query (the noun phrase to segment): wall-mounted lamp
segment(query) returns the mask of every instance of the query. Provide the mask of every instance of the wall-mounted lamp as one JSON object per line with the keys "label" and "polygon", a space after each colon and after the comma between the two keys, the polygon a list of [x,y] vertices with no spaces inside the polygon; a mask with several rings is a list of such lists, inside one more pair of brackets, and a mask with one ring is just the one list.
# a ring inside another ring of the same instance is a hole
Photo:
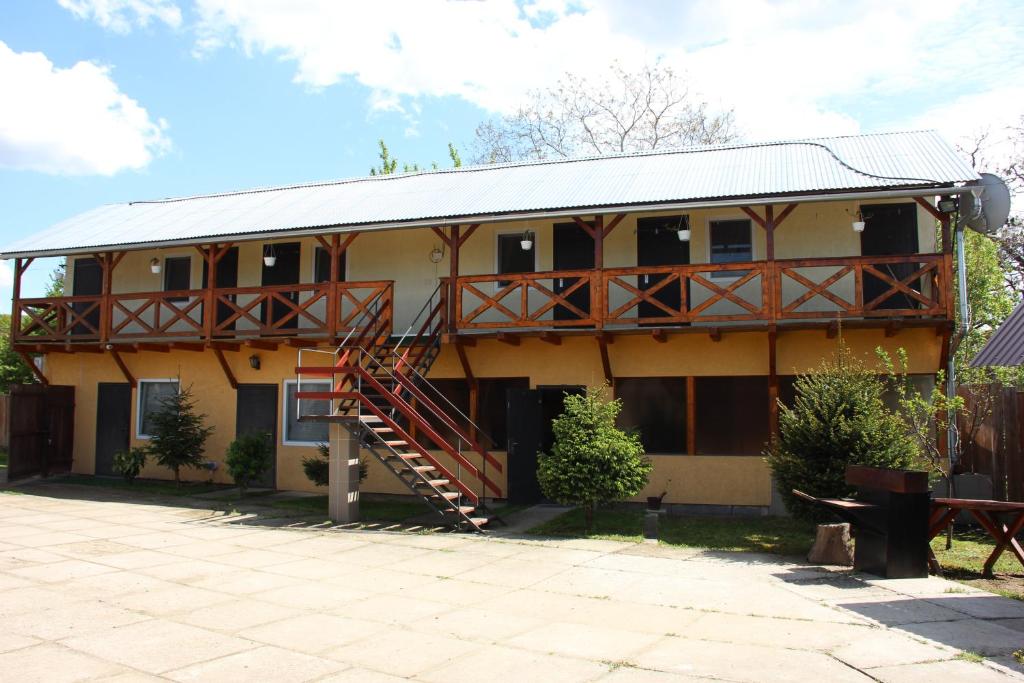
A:
{"label": "wall-mounted lamp", "polygon": [[944,198],[946,199],[941,199],[937,202],[937,206],[940,212],[945,213],[952,213],[956,211],[957,203],[955,199],[951,198]]}
{"label": "wall-mounted lamp", "polygon": [[264,264],[268,267],[273,267],[276,263],[276,255],[273,244],[268,244],[264,249],[264,254],[263,258]]}
{"label": "wall-mounted lamp", "polygon": [[440,247],[436,246],[431,250],[429,258],[431,262],[437,264],[443,259],[444,253]]}
{"label": "wall-mounted lamp", "polygon": [[255,370],[259,370],[261,366],[260,356],[254,354],[249,357],[249,364],[251,368]]}
{"label": "wall-mounted lamp", "polygon": [[161,264],[158,258],[153,257],[150,262],[150,269],[153,274],[159,274],[161,271]]}
{"label": "wall-mounted lamp", "polygon": [[676,231],[679,241],[685,242],[691,240],[691,231],[688,220],[688,216],[681,215]]}
{"label": "wall-mounted lamp", "polygon": [[534,234],[531,230],[527,229],[522,235],[520,242],[521,249],[524,251],[528,251],[533,248],[534,240]]}

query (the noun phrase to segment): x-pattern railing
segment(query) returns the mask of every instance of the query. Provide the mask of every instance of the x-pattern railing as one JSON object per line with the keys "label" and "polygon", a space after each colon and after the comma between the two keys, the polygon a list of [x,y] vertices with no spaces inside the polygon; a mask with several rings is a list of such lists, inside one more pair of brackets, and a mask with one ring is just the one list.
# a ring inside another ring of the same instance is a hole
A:
{"label": "x-pattern railing", "polygon": [[[593,304],[601,273],[591,270],[471,276],[459,277],[456,292],[456,307],[459,328],[532,327],[540,325],[563,326],[591,325],[596,321],[592,313],[598,308]],[[584,292],[588,286],[585,308],[571,298],[578,292]],[[467,313],[463,308],[467,301],[467,294],[481,303]],[[498,290],[492,295],[483,291],[493,286]],[[557,309],[559,316],[553,315]]]}
{"label": "x-pattern railing", "polygon": [[203,333],[202,314],[203,290],[182,290],[182,291],[138,294],[125,294],[113,295],[111,301],[114,315],[111,324],[111,336],[126,338],[134,336],[144,337],[151,336],[186,336],[190,337]]}
{"label": "x-pattern railing", "polygon": [[65,340],[73,338],[94,338],[100,335],[99,321],[101,298],[90,296],[73,296],[58,298],[22,299],[18,302],[20,325],[17,337],[31,337],[43,340]]}

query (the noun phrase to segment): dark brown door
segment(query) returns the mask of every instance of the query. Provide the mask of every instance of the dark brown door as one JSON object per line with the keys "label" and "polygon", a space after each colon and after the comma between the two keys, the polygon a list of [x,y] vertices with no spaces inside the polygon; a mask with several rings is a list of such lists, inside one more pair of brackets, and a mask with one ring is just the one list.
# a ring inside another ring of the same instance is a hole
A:
{"label": "dark brown door", "polygon": [[98,385],[97,400],[96,443],[95,450],[95,475],[114,476],[113,463],[114,454],[129,449],[132,392],[129,383],[101,383]]}
{"label": "dark brown door", "polygon": [[[917,206],[913,203],[899,204],[865,205],[860,208],[865,222],[865,229],[861,235],[861,251],[863,256],[906,255],[918,253],[919,247],[917,227]],[[866,271],[863,277],[863,298],[866,306],[880,297],[886,297],[873,305],[873,309],[913,309],[918,307],[916,300],[894,288],[892,283]],[[887,277],[898,282],[912,274],[918,266],[913,263],[871,264]],[[920,291],[922,285],[917,279],[909,283],[910,288]]]}
{"label": "dark brown door", "polygon": [[239,384],[236,393],[236,436],[254,433],[265,435],[270,444],[272,453],[271,466],[261,479],[253,482],[252,486],[257,487],[276,488],[278,389],[276,384]]}
{"label": "dark brown door", "polygon": [[[73,277],[72,296],[93,296],[98,297],[102,292],[102,269],[97,259],[90,257],[73,259]],[[93,301],[72,302],[72,310],[81,315],[82,322],[75,324],[72,328],[73,335],[99,336],[100,314],[100,308],[97,302]]]}
{"label": "dark brown door", "polygon": [[[680,227],[689,227],[687,217],[675,216],[643,218],[637,220],[637,263],[639,267],[654,266],[685,265],[690,262],[689,241],[680,241],[677,233]],[[679,280],[674,280],[656,289],[651,298],[674,311],[678,311],[682,303],[682,291]],[[643,291],[657,287],[670,275],[654,274],[638,275],[638,288]],[[670,316],[664,309],[653,303],[641,302],[638,311],[641,318],[657,318]],[[660,324],[655,320],[650,324]]]}
{"label": "dark brown door", "polygon": [[[221,258],[216,267],[216,288],[234,288],[238,286],[238,247],[232,247]],[[218,326],[222,325],[231,315],[234,309],[228,304],[218,300],[216,308],[216,322]],[[202,274],[202,287],[206,289],[209,278],[208,270],[210,265],[204,258]],[[235,330],[235,321],[222,326],[222,331]],[[232,294],[227,297],[233,302],[238,298]]]}
{"label": "dark brown door", "polygon": [[10,385],[9,450],[8,479],[12,481],[37,474],[42,475],[69,470],[72,464],[73,450],[75,390],[73,386],[33,385]]}
{"label": "dark brown door", "polygon": [[543,497],[537,478],[538,453],[541,449],[542,429],[542,404],[540,391],[518,388],[508,390],[507,409],[507,487],[506,496],[510,504],[532,504],[540,501]]}
{"label": "dark brown door", "polygon": [[[553,257],[553,270],[589,270],[594,268],[594,243],[592,238],[575,223],[554,224]],[[574,290],[565,297],[567,302],[584,313],[588,318],[590,314],[590,287],[588,282]],[[579,320],[580,315],[567,306],[559,305],[554,308],[554,320]],[[555,278],[554,291],[560,294],[577,284],[578,278]]]}
{"label": "dark brown door", "polygon": [[[300,242],[273,244],[273,252],[276,257],[276,262],[272,267],[263,262],[261,282],[263,286],[293,285],[300,282]],[[298,315],[287,316],[294,310],[292,306],[279,300],[273,300],[269,306],[263,305],[263,321],[269,326],[274,326],[280,329],[292,329],[297,327],[298,321]],[[294,303],[298,304],[298,293],[293,291],[287,291],[279,295]]]}

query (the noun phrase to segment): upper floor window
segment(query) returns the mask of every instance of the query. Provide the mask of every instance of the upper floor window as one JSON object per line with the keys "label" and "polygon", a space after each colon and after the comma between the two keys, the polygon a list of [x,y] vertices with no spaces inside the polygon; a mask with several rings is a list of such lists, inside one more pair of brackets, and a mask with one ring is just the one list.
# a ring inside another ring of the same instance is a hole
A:
{"label": "upper floor window", "polygon": [[160,409],[166,399],[179,391],[179,381],[175,379],[139,379],[138,383],[137,396],[138,403],[136,413],[137,417],[136,430],[137,437],[141,439],[150,439],[153,427],[152,415]]}
{"label": "upper floor window", "polygon": [[[183,256],[185,257],[169,257],[165,258],[164,267],[164,291],[182,291],[190,289],[191,279],[191,257]],[[176,297],[167,299],[170,301],[179,301],[186,300],[188,297]]]}
{"label": "upper floor window", "polygon": [[[521,243],[523,239],[523,233],[502,233],[497,235],[497,262],[498,274],[513,274],[534,272],[536,267],[535,255],[536,249],[535,241],[528,249],[524,249]],[[499,281],[499,286],[504,288],[510,281]]]}
{"label": "upper floor window", "polygon": [[712,220],[709,225],[710,263],[730,263],[753,261],[752,231],[751,221],[747,219],[729,219],[727,220]]}
{"label": "upper floor window", "polygon": [[[331,270],[330,251],[321,247],[315,248],[314,263],[314,270],[313,279],[314,283],[326,282],[330,281]],[[347,265],[346,252],[339,253],[338,262],[338,281],[344,281],[346,278],[346,269]]]}

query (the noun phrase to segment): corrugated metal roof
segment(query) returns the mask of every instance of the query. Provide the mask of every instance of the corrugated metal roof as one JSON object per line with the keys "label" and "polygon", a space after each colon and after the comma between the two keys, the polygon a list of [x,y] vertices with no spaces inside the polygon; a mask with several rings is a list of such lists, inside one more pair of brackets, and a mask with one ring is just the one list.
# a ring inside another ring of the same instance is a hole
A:
{"label": "corrugated metal roof", "polygon": [[77,215],[9,246],[3,256],[156,243],[325,227],[371,230],[374,225],[430,220],[450,221],[465,217],[499,216],[519,213],[839,191],[939,185],[978,179],[977,174],[933,130],[739,145],[724,145],[578,159],[493,165],[364,178],[191,197],[107,205]]}
{"label": "corrugated metal roof", "polygon": [[970,362],[970,367],[1002,366],[1011,367],[1024,365],[1024,302],[1022,302],[992,335],[982,349]]}

